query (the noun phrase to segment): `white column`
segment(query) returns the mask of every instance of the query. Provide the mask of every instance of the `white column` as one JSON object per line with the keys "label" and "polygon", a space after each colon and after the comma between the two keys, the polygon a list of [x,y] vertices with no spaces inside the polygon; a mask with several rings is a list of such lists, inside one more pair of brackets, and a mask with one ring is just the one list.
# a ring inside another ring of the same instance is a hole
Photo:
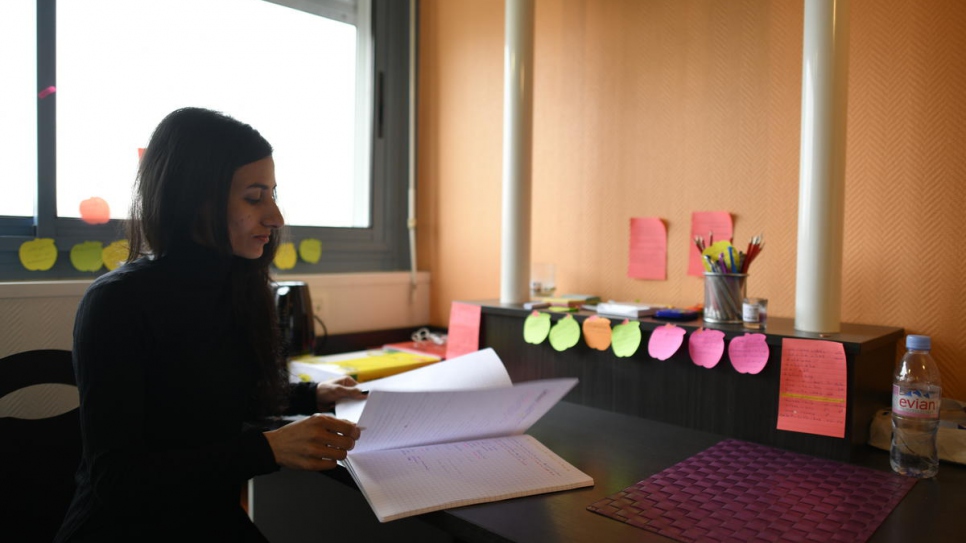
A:
{"label": "white column", "polygon": [[533,51],[534,0],[506,0],[505,25],[504,107],[501,266],[501,303],[522,303],[529,298],[531,183]]}
{"label": "white column", "polygon": [[806,332],[835,333],[841,329],[841,286],[844,209],[849,17],[849,0],[805,0],[802,95],[799,211],[796,286],[795,328]]}

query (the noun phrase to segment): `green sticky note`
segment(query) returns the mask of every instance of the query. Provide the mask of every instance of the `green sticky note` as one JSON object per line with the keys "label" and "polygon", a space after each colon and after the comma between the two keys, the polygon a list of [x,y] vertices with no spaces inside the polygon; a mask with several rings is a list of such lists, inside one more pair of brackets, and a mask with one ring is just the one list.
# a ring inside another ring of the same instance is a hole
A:
{"label": "green sticky note", "polygon": [[524,325],[524,339],[527,343],[534,344],[540,344],[547,338],[551,325],[551,319],[549,314],[533,311],[526,319]]}
{"label": "green sticky note", "polygon": [[82,271],[98,271],[103,265],[103,259],[102,255],[103,249],[103,243],[94,241],[87,241],[75,245],[71,248],[70,255],[70,260],[75,269]]}
{"label": "green sticky note", "polygon": [[317,239],[305,239],[300,242],[298,250],[300,256],[303,261],[314,264],[320,261],[322,249],[321,241]]}
{"label": "green sticky note", "polygon": [[119,240],[111,243],[102,250],[102,260],[105,266],[109,270],[113,270],[122,265],[127,259],[130,253],[130,249],[127,240]]}
{"label": "green sticky note", "polygon": [[613,351],[617,357],[628,357],[634,354],[640,346],[642,338],[639,321],[636,320],[632,321],[627,321],[614,327],[612,333],[612,347]]}
{"label": "green sticky note", "polygon": [[580,337],[580,327],[572,315],[568,314],[557,322],[551,329],[549,335],[550,344],[556,351],[563,351],[576,345]]}

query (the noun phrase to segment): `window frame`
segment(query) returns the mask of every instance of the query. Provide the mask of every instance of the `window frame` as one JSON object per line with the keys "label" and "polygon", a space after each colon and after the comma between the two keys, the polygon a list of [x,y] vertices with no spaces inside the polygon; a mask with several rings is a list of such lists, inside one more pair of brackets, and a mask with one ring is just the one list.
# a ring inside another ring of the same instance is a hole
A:
{"label": "window frame", "polygon": [[[371,0],[372,62],[373,75],[370,174],[370,227],[364,228],[286,226],[283,232],[283,241],[298,241],[311,238],[322,241],[322,258],[315,264],[298,261],[293,269],[272,271],[279,275],[294,274],[398,271],[410,268],[407,228],[409,152],[409,63],[410,3],[417,0]],[[124,238],[125,220],[112,220],[102,225],[89,225],[76,218],[56,217],[56,92],[37,102],[37,204],[35,217],[0,217],[0,281],[76,279],[101,275],[107,271],[104,267],[97,272],[80,272],[70,264],[70,249],[76,244],[88,241],[99,241],[105,244]],[[56,84],[56,0],[37,0],[37,89]],[[18,254],[21,244],[35,238],[53,238],[58,249],[57,261],[49,271],[30,271],[21,265]]]}

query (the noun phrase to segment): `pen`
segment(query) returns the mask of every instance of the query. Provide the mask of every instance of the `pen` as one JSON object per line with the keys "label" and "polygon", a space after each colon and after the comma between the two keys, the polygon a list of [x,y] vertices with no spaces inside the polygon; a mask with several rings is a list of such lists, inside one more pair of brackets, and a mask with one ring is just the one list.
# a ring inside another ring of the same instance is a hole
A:
{"label": "pen", "polygon": [[735,263],[733,247],[729,245],[728,249],[730,261],[731,266],[730,266],[732,274],[737,272],[735,265]]}

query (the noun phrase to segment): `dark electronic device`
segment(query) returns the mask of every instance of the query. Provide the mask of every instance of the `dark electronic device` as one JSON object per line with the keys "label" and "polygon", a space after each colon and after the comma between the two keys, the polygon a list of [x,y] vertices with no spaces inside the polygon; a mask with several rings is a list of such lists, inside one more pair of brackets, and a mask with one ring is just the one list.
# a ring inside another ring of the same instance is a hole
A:
{"label": "dark electronic device", "polygon": [[315,342],[314,318],[310,293],[306,283],[299,281],[286,281],[274,283],[274,288],[276,308],[283,346],[283,351],[286,358],[313,354]]}

